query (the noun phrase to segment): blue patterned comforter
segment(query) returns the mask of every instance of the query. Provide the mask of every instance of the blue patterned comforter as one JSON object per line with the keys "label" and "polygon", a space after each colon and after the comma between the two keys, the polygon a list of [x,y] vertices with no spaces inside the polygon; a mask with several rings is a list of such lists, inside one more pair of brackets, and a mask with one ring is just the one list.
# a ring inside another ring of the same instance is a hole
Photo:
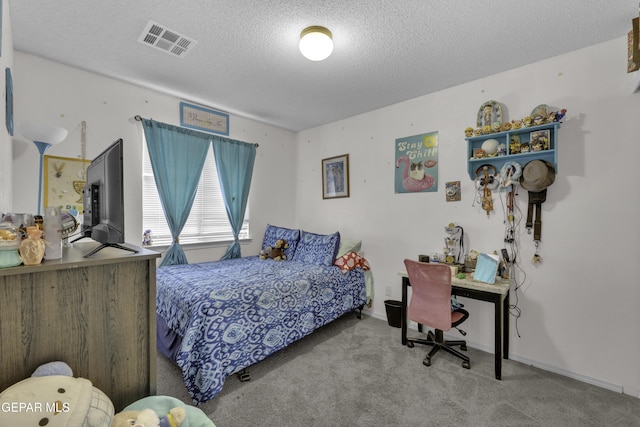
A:
{"label": "blue patterned comforter", "polygon": [[364,273],[360,268],[344,273],[336,267],[314,265],[298,261],[283,261],[261,260],[257,256],[206,263],[161,267],[157,268],[157,313],[182,339],[175,361],[182,371],[185,384],[195,403],[208,401],[221,391],[226,378],[263,359],[346,313],[366,304]]}

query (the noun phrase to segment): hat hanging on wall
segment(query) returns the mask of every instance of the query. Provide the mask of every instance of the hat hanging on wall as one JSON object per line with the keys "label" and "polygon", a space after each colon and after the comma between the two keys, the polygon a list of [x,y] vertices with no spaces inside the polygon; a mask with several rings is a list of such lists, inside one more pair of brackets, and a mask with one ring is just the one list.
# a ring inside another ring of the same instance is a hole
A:
{"label": "hat hanging on wall", "polygon": [[552,185],[555,180],[555,170],[554,166],[547,162],[540,160],[533,160],[525,165],[522,171],[522,175],[520,178],[520,183],[522,187],[531,192],[539,192]]}

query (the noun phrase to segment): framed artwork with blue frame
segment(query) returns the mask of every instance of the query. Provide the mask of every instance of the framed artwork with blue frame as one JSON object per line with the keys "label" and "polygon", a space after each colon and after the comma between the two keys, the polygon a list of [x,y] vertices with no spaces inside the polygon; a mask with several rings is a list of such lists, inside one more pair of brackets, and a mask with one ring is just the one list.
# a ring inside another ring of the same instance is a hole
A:
{"label": "framed artwork with blue frame", "polygon": [[225,113],[190,104],[184,102],[180,102],[180,125],[184,127],[191,128],[207,132],[220,134],[223,135],[229,135],[229,115]]}
{"label": "framed artwork with blue frame", "polygon": [[11,70],[10,68],[6,68],[5,73],[6,86],[5,90],[6,102],[6,124],[7,130],[10,136],[14,135],[13,107],[13,84]]}

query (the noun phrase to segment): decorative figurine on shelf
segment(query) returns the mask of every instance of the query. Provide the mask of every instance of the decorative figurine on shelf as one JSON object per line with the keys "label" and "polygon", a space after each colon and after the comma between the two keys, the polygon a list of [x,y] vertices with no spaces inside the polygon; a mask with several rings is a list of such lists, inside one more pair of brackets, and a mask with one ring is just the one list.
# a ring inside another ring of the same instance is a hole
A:
{"label": "decorative figurine on shelf", "polygon": [[545,123],[546,119],[547,118],[543,115],[539,114],[532,117],[533,125],[541,125]]}
{"label": "decorative figurine on shelf", "polygon": [[482,133],[483,135],[490,134],[492,131],[492,129],[490,125],[486,125],[482,127]]}
{"label": "decorative figurine on shelf", "polygon": [[513,119],[511,123],[512,123],[512,129],[517,130],[522,128],[522,119],[516,119],[518,120]]}
{"label": "decorative figurine on shelf", "polygon": [[533,121],[531,116],[527,116],[523,118],[523,123],[525,127],[529,127],[532,126]]}
{"label": "decorative figurine on shelf", "polygon": [[482,130],[479,126],[478,128],[473,129],[473,136],[480,136],[482,134]]}
{"label": "decorative figurine on shelf", "polygon": [[507,121],[508,122],[504,122],[502,125],[501,131],[507,131],[511,130],[512,126],[512,123]]}
{"label": "decorative figurine on shelf", "polygon": [[519,154],[521,151],[521,146],[520,142],[519,137],[515,136],[512,136],[510,142],[510,149],[509,147],[510,154]]}
{"label": "decorative figurine on shelf", "polygon": [[543,142],[541,139],[537,139],[532,145],[531,143],[531,151],[540,151],[544,150]]}
{"label": "decorative figurine on shelf", "polygon": [[522,143],[520,147],[520,153],[528,153],[530,151],[530,147],[529,143]]}
{"label": "decorative figurine on shelf", "polygon": [[472,137],[474,131],[472,127],[467,127],[464,131],[466,137]]}
{"label": "decorative figurine on shelf", "polygon": [[493,133],[497,133],[501,131],[502,123],[500,122],[494,122],[493,124],[492,122],[491,128]]}
{"label": "decorative figurine on shelf", "polygon": [[546,119],[547,123],[552,123],[557,121],[556,118],[558,112],[550,112]]}
{"label": "decorative figurine on shelf", "polygon": [[480,159],[485,158],[485,151],[480,148],[479,148],[475,150],[474,154],[474,158],[476,159]]}
{"label": "decorative figurine on shelf", "polygon": [[504,143],[500,143],[498,146],[497,151],[497,155],[500,156],[505,156],[506,154],[506,146]]}
{"label": "decorative figurine on shelf", "polygon": [[555,114],[555,117],[554,122],[560,122],[565,115],[567,111],[566,109],[561,109],[560,111]]}

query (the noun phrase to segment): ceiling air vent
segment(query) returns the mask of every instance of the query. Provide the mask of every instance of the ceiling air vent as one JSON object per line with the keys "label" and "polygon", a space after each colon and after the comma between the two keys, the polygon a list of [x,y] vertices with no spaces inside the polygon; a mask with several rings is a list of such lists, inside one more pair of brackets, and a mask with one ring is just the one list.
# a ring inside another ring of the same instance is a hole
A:
{"label": "ceiling air vent", "polygon": [[171,55],[178,57],[184,57],[195,45],[197,41],[187,37],[165,26],[150,20],[138,40],[138,42],[163,51]]}

